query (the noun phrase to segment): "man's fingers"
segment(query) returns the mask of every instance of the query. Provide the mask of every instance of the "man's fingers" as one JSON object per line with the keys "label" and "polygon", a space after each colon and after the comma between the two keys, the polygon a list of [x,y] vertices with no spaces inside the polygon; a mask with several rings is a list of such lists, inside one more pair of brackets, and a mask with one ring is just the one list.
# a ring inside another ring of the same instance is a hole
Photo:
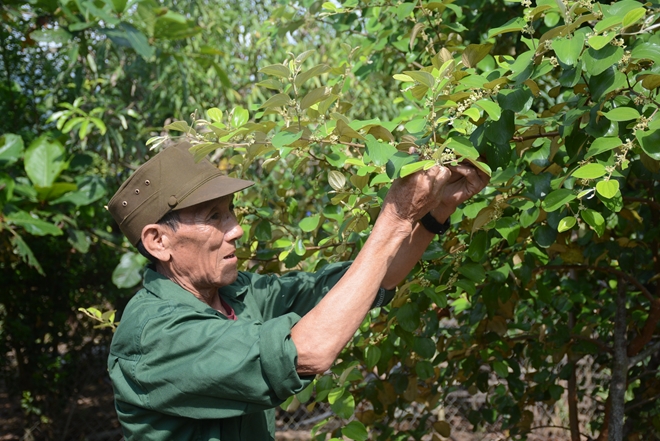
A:
{"label": "man's fingers", "polygon": [[449,167],[452,173],[456,179],[452,179],[452,183],[463,177],[467,179],[469,185],[473,185],[478,187],[483,188],[488,184],[490,178],[487,174],[473,166],[464,164],[460,164],[458,165]]}

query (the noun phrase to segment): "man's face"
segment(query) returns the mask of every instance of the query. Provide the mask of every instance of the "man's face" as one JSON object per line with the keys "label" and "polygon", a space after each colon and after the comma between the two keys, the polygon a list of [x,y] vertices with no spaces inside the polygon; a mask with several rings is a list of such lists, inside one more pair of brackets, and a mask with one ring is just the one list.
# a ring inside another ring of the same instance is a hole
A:
{"label": "man's face", "polygon": [[207,289],[213,289],[233,283],[237,277],[237,258],[234,253],[236,249],[235,241],[243,235],[243,229],[239,226],[233,211],[233,196],[229,195],[187,208],[179,210],[180,225],[176,232],[170,233],[170,247],[171,259],[169,266],[178,283],[192,287],[199,291]]}

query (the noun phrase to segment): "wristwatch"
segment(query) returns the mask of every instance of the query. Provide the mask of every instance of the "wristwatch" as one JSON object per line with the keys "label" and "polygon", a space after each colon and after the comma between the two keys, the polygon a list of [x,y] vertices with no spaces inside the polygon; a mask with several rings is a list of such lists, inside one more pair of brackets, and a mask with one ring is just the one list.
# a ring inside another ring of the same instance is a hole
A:
{"label": "wristwatch", "polygon": [[420,223],[430,232],[439,235],[443,234],[449,229],[450,225],[450,220],[449,218],[443,223],[438,222],[429,212],[420,219]]}

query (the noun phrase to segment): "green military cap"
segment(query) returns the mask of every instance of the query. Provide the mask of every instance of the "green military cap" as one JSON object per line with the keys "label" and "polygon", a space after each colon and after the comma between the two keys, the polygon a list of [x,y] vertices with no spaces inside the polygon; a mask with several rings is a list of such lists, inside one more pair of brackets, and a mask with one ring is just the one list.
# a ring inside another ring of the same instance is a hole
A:
{"label": "green military cap", "polygon": [[108,209],[122,231],[134,246],[141,240],[142,227],[156,222],[169,212],[185,208],[237,192],[254,184],[253,182],[229,177],[206,159],[196,162],[190,150],[191,144],[186,141],[180,141],[158,153],[135,171],[123,184],[108,203]]}

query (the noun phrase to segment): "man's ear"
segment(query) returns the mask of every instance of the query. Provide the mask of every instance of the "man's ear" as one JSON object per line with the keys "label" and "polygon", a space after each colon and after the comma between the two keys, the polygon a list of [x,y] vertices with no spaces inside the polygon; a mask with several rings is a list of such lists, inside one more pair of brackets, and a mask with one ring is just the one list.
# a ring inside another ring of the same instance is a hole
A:
{"label": "man's ear", "polygon": [[170,260],[171,255],[169,250],[171,230],[164,225],[156,224],[148,224],[142,229],[141,238],[144,248],[153,256],[161,262],[166,262]]}

